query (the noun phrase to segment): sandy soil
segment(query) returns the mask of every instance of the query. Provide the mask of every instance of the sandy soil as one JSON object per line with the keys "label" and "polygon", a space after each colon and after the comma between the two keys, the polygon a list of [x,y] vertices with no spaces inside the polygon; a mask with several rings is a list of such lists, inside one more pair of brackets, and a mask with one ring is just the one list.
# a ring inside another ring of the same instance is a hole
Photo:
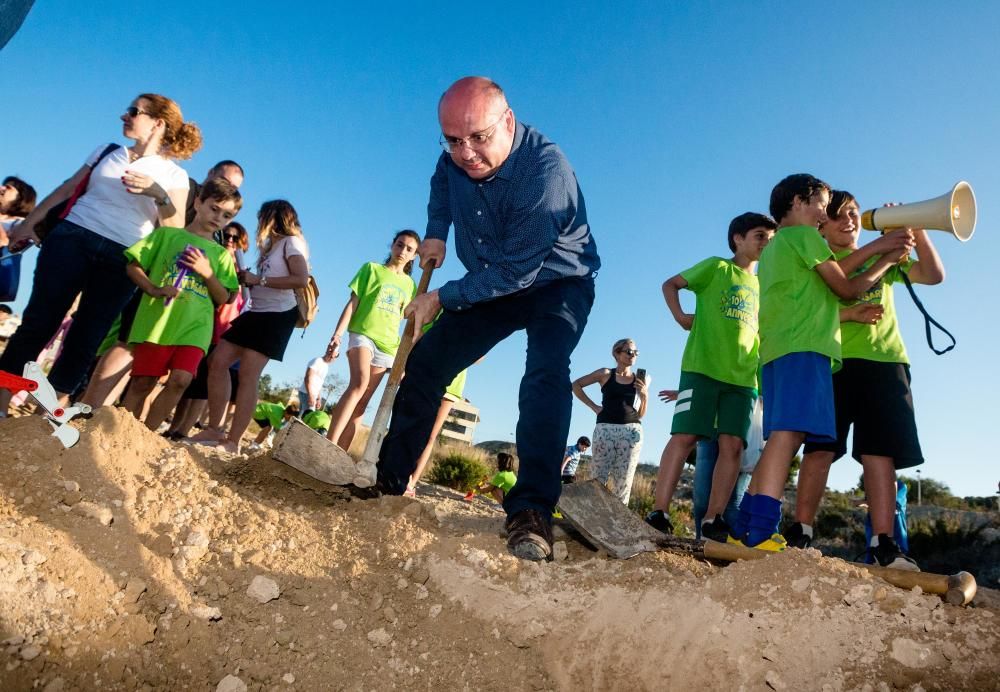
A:
{"label": "sandy soil", "polygon": [[425,486],[417,499],[357,500],[266,457],[224,459],[165,442],[120,411],[104,409],[82,425],[81,443],[65,451],[37,416],[0,420],[0,641],[0,690],[169,690],[612,689],[911,690],[1000,690],[1000,599],[987,591],[970,609],[945,605],[938,597],[896,589],[847,564],[803,550],[723,568],[668,553],[647,554],[625,562],[609,561],[561,531],[567,558],[543,565],[520,562],[505,554],[501,511],[490,501],[463,502],[458,494]]}

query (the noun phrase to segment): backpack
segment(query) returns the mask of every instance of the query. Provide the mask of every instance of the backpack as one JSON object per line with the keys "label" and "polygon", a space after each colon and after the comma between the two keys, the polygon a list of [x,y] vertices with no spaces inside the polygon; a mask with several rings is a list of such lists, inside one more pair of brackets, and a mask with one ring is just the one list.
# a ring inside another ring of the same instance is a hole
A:
{"label": "backpack", "polygon": [[[305,329],[314,321],[319,308],[318,304],[318,300],[320,293],[317,282],[312,274],[309,274],[306,287],[294,289],[298,309],[299,313],[299,317],[296,323],[296,327]],[[284,255],[287,263],[287,240],[286,242]]]}

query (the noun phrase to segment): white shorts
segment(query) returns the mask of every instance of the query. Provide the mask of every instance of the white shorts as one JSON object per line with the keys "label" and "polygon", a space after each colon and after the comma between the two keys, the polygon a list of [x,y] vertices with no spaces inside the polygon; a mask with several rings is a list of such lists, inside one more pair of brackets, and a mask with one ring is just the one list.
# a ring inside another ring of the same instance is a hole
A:
{"label": "white shorts", "polygon": [[361,334],[349,332],[348,349],[348,351],[358,348],[364,348],[372,354],[371,366],[391,369],[395,357],[379,350],[371,339]]}

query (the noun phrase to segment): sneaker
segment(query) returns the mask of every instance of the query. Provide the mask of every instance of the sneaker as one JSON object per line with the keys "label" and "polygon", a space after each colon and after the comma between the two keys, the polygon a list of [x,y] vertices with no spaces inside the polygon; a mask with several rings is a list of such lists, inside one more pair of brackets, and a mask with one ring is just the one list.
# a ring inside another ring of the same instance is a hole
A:
{"label": "sneaker", "polygon": [[509,516],[505,526],[508,537],[507,545],[510,552],[515,556],[521,559],[536,561],[551,559],[553,541],[551,525],[543,513],[533,509],[526,509]]}
{"label": "sneaker", "polygon": [[809,548],[811,544],[812,538],[804,533],[801,522],[796,522],[787,527],[783,534],[788,547],[803,549]]}
{"label": "sneaker", "polygon": [[469,491],[463,498],[464,501],[471,502],[474,500],[476,494],[474,490],[473,491]]}
{"label": "sneaker", "polygon": [[787,544],[784,538],[781,534],[775,533],[769,538],[755,545],[748,545],[746,546],[756,550],[760,550],[770,552],[783,552],[787,546]]}
{"label": "sneaker", "polygon": [[725,543],[732,545],[736,545],[742,547],[746,547],[742,539],[735,538],[731,534],[727,536]]}
{"label": "sneaker", "polygon": [[646,515],[645,522],[654,528],[666,534],[673,534],[674,528],[669,518],[663,510],[653,510]]}
{"label": "sneaker", "polygon": [[721,515],[717,514],[713,520],[701,523],[701,533],[703,538],[723,543],[726,542],[729,536],[730,528]]}
{"label": "sneaker", "polygon": [[868,549],[879,566],[895,569],[910,571],[921,571],[915,560],[909,557],[902,552],[892,537],[885,534],[879,534],[878,539],[878,546]]}

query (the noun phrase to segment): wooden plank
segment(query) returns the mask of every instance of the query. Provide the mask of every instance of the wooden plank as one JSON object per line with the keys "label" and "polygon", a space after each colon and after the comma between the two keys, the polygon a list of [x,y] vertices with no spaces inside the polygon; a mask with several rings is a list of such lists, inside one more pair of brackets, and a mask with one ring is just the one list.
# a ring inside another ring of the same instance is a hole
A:
{"label": "wooden plank", "polygon": [[317,480],[334,485],[350,485],[356,480],[358,473],[357,463],[344,450],[297,419],[292,419],[275,437],[271,456],[274,460],[284,463]]}

